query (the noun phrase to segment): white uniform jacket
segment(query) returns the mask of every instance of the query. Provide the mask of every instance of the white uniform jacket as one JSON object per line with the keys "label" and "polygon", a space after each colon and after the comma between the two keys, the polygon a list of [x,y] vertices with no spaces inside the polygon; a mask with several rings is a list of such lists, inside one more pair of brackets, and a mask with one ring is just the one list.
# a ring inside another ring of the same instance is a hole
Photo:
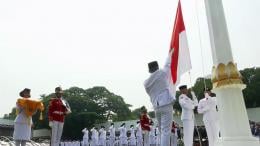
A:
{"label": "white uniform jacket", "polygon": [[115,138],[115,129],[113,125],[112,124],[109,128],[109,137],[111,137]]}
{"label": "white uniform jacket", "polygon": [[187,95],[183,94],[182,93],[179,97],[179,103],[182,108],[181,120],[190,120],[194,119],[194,113],[193,109],[198,105],[198,101],[196,97],[192,98],[195,100],[191,100]]}
{"label": "white uniform jacket", "polygon": [[89,137],[89,131],[85,128],[81,131],[84,133],[83,138],[83,139],[87,139],[88,141]]}
{"label": "white uniform jacket", "polygon": [[214,121],[218,120],[217,115],[216,106],[217,104],[216,97],[211,97],[207,94],[205,94],[205,98],[204,98],[199,101],[198,108],[198,113],[204,114],[203,115],[203,121]]}
{"label": "white uniform jacket", "polygon": [[175,100],[175,94],[174,96],[175,90],[175,89],[170,83],[171,79],[170,72],[170,67],[171,63],[170,58],[169,56],[167,59],[167,61],[163,69],[160,69],[151,74],[149,78],[144,82],[144,86],[146,91],[149,96],[154,108],[155,108],[170,104]]}

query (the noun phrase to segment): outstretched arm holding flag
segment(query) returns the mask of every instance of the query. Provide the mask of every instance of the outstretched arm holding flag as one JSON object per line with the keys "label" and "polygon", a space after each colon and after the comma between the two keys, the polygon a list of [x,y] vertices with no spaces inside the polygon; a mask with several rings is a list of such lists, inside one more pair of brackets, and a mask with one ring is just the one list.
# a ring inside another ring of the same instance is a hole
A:
{"label": "outstretched arm holding flag", "polygon": [[175,96],[176,86],[178,85],[179,81],[181,75],[191,69],[190,57],[189,52],[183,19],[182,17],[181,6],[180,2],[179,2],[176,15],[170,48],[169,54],[169,58],[166,63],[164,69],[159,69],[158,63],[155,61],[149,63],[148,65],[149,71],[151,74],[149,78],[144,82],[145,89],[147,93],[150,97],[150,99],[153,105],[158,123],[159,128],[161,133],[161,146],[169,146],[170,142],[171,124],[173,120],[173,109],[172,104],[175,100]]}

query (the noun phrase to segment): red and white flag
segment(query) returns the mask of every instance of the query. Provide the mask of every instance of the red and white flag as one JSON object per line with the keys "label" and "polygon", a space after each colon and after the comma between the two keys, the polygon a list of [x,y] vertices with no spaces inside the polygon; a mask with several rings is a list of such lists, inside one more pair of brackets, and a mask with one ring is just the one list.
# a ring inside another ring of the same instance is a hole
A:
{"label": "red and white flag", "polygon": [[171,77],[173,82],[172,82],[175,86],[176,87],[179,83],[181,75],[190,70],[191,68],[191,64],[190,55],[189,51],[188,44],[183,17],[182,13],[181,4],[179,0],[175,21],[170,47],[170,52],[174,52],[173,53],[171,57]]}

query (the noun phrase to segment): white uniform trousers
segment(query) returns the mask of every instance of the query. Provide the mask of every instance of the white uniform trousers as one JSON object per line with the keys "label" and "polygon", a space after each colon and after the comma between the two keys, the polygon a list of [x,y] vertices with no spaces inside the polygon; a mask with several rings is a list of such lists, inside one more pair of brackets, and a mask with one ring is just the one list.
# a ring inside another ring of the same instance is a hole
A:
{"label": "white uniform trousers", "polygon": [[156,117],[158,122],[158,125],[161,137],[160,139],[161,143],[160,145],[163,146],[169,146],[170,144],[170,137],[172,124],[173,118],[173,109],[172,104],[168,104],[170,105],[167,105],[160,107],[155,110]]}
{"label": "white uniform trousers", "polygon": [[89,146],[88,138],[83,138],[83,142],[82,146]]}
{"label": "white uniform trousers", "polygon": [[149,146],[156,146],[156,136],[152,135],[150,135],[149,138]]}
{"label": "white uniform trousers", "polygon": [[144,131],[144,136],[143,134],[144,141],[143,139],[144,145],[145,146],[149,146],[149,131]]}
{"label": "white uniform trousers", "polygon": [[160,146],[160,142],[161,144],[160,140],[161,136],[159,135],[157,135],[156,138],[156,146]]}
{"label": "white uniform trousers", "polygon": [[114,146],[115,141],[115,137],[109,137],[109,146]]}
{"label": "white uniform trousers", "polygon": [[143,146],[143,140],[141,136],[136,136],[137,146]]}
{"label": "white uniform trousers", "polygon": [[187,146],[192,146],[193,144],[194,127],[194,122],[193,118],[192,120],[187,120],[185,119],[181,122],[183,122],[183,132],[184,136],[183,137],[184,141],[184,145]]}
{"label": "white uniform trousers", "polygon": [[209,145],[210,146],[215,146],[215,144],[219,134],[218,125],[217,127],[217,122],[212,120],[213,121],[204,121],[205,126],[207,134]]}
{"label": "white uniform trousers", "polygon": [[172,133],[171,134],[171,146],[177,146],[177,138],[176,134]]}
{"label": "white uniform trousers", "polygon": [[136,146],[136,141],[135,137],[130,137],[129,142],[129,146]]}
{"label": "white uniform trousers", "polygon": [[59,146],[60,140],[62,135],[63,129],[64,122],[63,124],[63,122],[53,121],[52,122],[52,126],[51,141],[51,146]]}
{"label": "white uniform trousers", "polygon": [[127,146],[128,144],[127,137],[122,137],[118,138],[120,139],[120,146]]}
{"label": "white uniform trousers", "polygon": [[99,146],[106,146],[106,139],[100,138],[99,141]]}

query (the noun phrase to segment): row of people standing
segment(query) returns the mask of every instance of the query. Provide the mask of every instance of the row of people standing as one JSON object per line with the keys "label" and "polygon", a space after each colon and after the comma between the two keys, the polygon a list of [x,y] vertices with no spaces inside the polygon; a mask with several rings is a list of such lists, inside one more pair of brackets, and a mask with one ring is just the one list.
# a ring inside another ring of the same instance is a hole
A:
{"label": "row of people standing", "polygon": [[[111,123],[111,125],[108,129],[108,131],[106,131],[104,126],[103,126],[98,130],[96,127],[92,128],[89,132],[89,130],[85,128],[81,131],[84,133],[83,138],[83,146],[112,146],[116,145],[125,146],[159,146],[160,144],[160,135],[158,127],[154,126],[153,122],[149,122],[149,131],[147,128],[145,131],[144,127],[142,127],[143,123],[138,121],[137,122],[136,126],[132,125],[127,129],[125,123],[122,124],[117,130],[119,132],[119,136],[116,136],[116,129],[113,123]],[[171,137],[172,141],[171,145],[173,146],[177,146],[177,128],[173,121],[172,132]]]}

